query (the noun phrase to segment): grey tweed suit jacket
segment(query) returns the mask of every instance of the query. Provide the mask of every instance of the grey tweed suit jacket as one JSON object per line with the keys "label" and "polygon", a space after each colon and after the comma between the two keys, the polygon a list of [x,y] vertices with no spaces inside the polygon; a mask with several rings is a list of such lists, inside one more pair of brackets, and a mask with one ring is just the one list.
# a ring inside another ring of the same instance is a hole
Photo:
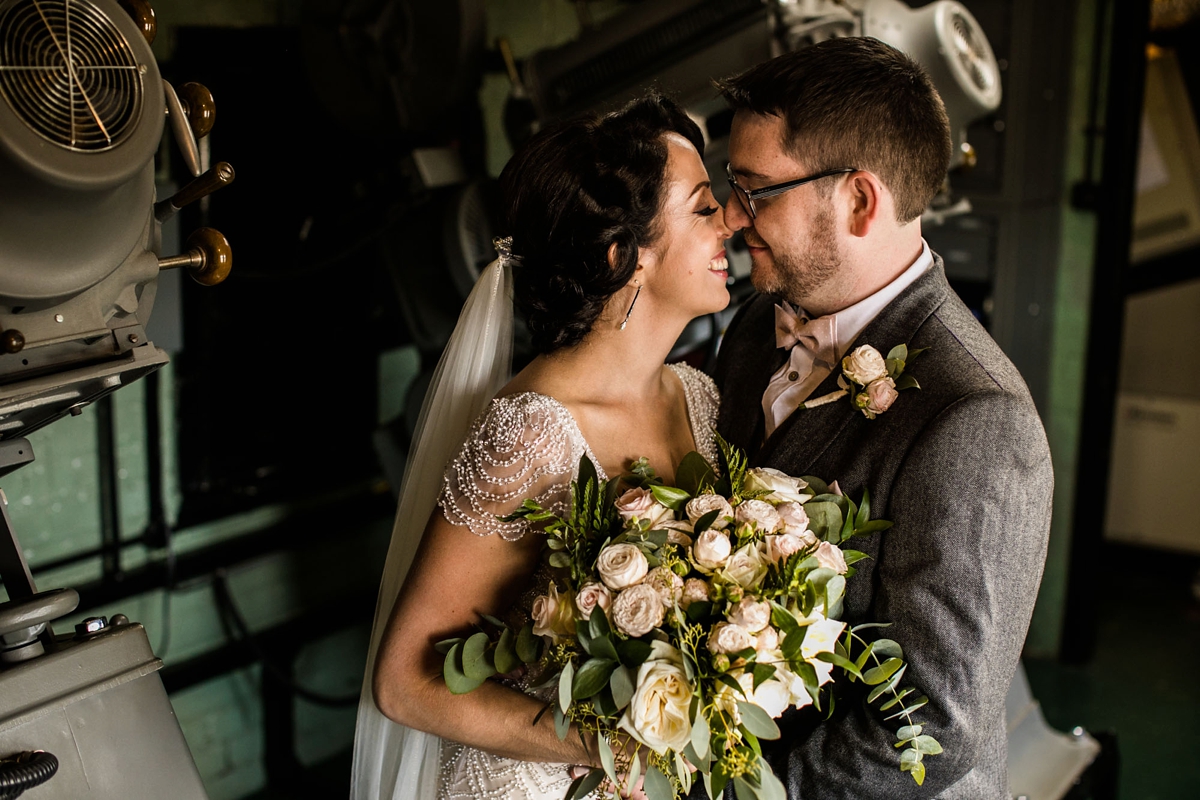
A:
{"label": "grey tweed suit jacket", "polygon": [[[721,347],[714,376],[723,396],[718,429],[730,441],[748,451],[754,464],[835,481],[856,501],[869,488],[873,517],[894,521],[892,530],[853,540],[853,547],[869,554],[847,584],[844,617],[849,623],[872,621],[893,623],[882,635],[900,642],[910,666],[904,680],[931,699],[915,716],[945,748],[944,754],[926,757],[927,775],[923,788],[899,771],[893,723],[855,691],[840,697],[834,717],[823,723],[812,709],[788,712],[768,757],[793,798],[1008,800],[1004,699],[1017,665],[1043,570],[1049,529],[1053,475],[1046,436],[1022,376],[947,284],[942,260],[935,255],[935,265],[879,314],[852,345],[871,344],[885,354],[897,343],[927,349],[907,367],[922,388],[902,391],[890,410],[869,421],[846,400],[793,414],[764,443],[761,398],[771,376],[787,356],[774,346],[773,299],[757,294],[737,313]],[[836,390],[836,372],[812,393],[814,398]]]}

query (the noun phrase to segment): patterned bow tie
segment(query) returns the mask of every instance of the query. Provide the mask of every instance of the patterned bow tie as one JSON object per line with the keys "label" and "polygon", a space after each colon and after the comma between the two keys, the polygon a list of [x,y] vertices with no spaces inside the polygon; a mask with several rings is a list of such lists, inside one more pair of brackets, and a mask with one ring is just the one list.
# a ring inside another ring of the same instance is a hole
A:
{"label": "patterned bow tie", "polygon": [[799,344],[813,354],[815,360],[832,369],[836,359],[836,317],[828,316],[807,320],[799,316],[785,301],[775,307],[776,340],[778,348],[790,349]]}

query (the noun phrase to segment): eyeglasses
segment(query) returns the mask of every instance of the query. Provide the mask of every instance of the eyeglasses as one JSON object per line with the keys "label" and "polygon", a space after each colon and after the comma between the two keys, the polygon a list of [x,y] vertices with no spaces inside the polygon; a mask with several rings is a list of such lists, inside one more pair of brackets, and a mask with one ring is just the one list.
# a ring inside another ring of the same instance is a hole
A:
{"label": "eyeglasses", "polygon": [[755,200],[772,197],[813,181],[832,176],[856,172],[858,168],[840,168],[823,171],[810,176],[752,190],[747,190],[740,186],[730,164],[726,164],[727,180],[744,211],[748,214],[751,219],[756,219]]}

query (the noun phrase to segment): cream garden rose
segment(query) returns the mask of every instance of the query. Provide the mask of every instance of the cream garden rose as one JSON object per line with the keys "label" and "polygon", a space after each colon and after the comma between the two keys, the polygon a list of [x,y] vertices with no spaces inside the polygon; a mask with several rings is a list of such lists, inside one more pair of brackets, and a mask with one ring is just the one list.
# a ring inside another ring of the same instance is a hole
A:
{"label": "cream garden rose", "polygon": [[698,566],[709,571],[718,569],[724,565],[731,554],[732,544],[728,535],[721,531],[709,529],[705,531],[696,539],[693,549],[693,559]]}
{"label": "cream garden rose", "polygon": [[734,518],[738,525],[754,525],[758,531],[765,533],[772,533],[782,528],[782,520],[778,512],[770,503],[760,500],[747,500],[738,505],[734,513]]}
{"label": "cream garden rose", "polygon": [[807,512],[802,504],[797,502],[784,502],[775,507],[782,521],[782,529],[784,533],[802,533],[807,531],[810,521]]}
{"label": "cream garden rose", "polygon": [[606,613],[611,606],[612,594],[608,587],[599,582],[588,582],[576,593],[575,604],[580,616],[585,619],[589,619],[594,608],[599,607]]}
{"label": "cream garden rose", "polygon": [[734,654],[755,646],[756,638],[742,626],[726,622],[719,622],[714,625],[707,642],[708,649],[714,653]]}
{"label": "cream garden rose", "polygon": [[755,650],[760,653],[770,652],[778,649],[780,644],[780,638],[777,630],[772,627],[766,627],[756,635]]}
{"label": "cream garden rose", "polygon": [[644,585],[649,585],[659,592],[664,607],[669,608],[681,601],[684,584],[683,579],[666,567],[660,566],[649,571],[643,581]]}
{"label": "cream garden rose", "polygon": [[802,503],[812,498],[813,494],[807,490],[808,484],[802,479],[790,476],[778,470],[770,468],[754,468],[746,473],[744,488],[746,492],[770,492],[760,499],[774,503]]}
{"label": "cream garden rose", "polygon": [[636,637],[643,636],[662,623],[664,618],[664,607],[661,593],[653,586],[643,582],[620,592],[613,601],[612,610],[613,623],[619,631],[629,636]]}
{"label": "cream garden rose", "polygon": [[643,552],[635,545],[626,543],[607,546],[600,552],[597,562],[597,570],[603,583],[612,590],[620,590],[638,583],[645,577],[649,568],[648,562]]}
{"label": "cream garden rose", "polygon": [[777,562],[789,558],[792,554],[805,550],[818,544],[817,536],[806,530],[801,533],[789,532],[765,537],[768,559],[773,562]]}
{"label": "cream garden rose", "polygon": [[842,362],[843,371],[849,379],[860,385],[866,386],[877,380],[887,376],[887,369],[885,359],[879,351],[870,345],[864,345],[857,348],[844,358]]}
{"label": "cream garden rose", "polygon": [[730,622],[742,627],[752,634],[756,634],[765,628],[770,622],[772,609],[769,602],[760,601],[750,596],[745,596],[742,600],[735,604],[727,615]]}
{"label": "cream garden rose", "polygon": [[818,547],[815,553],[819,566],[831,569],[839,574],[843,574],[847,571],[848,567],[842,550],[828,542],[821,542]]}
{"label": "cream garden rose", "polygon": [[645,745],[662,756],[668,749],[681,752],[691,740],[690,706],[694,692],[684,672],[682,653],[664,642],[654,640],[650,657],[638,669],[633,696],[625,713],[618,724]]}
{"label": "cream garden rose", "polygon": [[706,581],[696,578],[688,578],[684,584],[680,601],[680,606],[685,609],[693,603],[707,601],[710,599],[709,588]]}
{"label": "cream garden rose", "polygon": [[709,528],[717,530],[722,530],[726,528],[734,513],[732,507],[724,497],[716,494],[706,494],[695,497],[685,505],[685,512],[688,518],[693,524],[706,514],[715,510],[719,514]]}
{"label": "cream garden rose", "polygon": [[673,512],[656,501],[651,490],[640,488],[634,488],[625,492],[615,501],[615,507],[621,517],[628,522],[635,519],[644,521],[649,520],[652,528],[661,521],[673,518]]}
{"label": "cream garden rose", "polygon": [[540,636],[556,638],[575,634],[575,612],[569,595],[560,595],[555,584],[550,582],[547,594],[536,598],[531,609],[531,615],[533,623],[533,634]]}
{"label": "cream garden rose", "polygon": [[760,543],[752,542],[745,545],[730,556],[722,570],[725,575],[745,589],[751,589],[758,586],[767,573],[768,562],[764,554],[764,546]]}

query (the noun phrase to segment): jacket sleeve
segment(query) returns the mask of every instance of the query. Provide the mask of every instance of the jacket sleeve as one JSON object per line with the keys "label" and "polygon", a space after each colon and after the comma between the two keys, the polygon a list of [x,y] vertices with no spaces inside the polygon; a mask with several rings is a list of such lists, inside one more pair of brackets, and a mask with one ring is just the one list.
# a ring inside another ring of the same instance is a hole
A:
{"label": "jacket sleeve", "polygon": [[786,780],[791,798],[876,798],[893,800],[933,798],[965,776],[982,759],[1001,758],[988,744],[1003,733],[1003,704],[1023,645],[1043,569],[1049,528],[1053,476],[1045,434],[1030,400],[998,389],[969,394],[942,411],[917,438],[896,475],[885,516],[896,524],[881,535],[875,598],[869,620],[893,624],[878,634],[901,643],[909,667],[900,685],[912,685],[930,701],[913,719],[942,744],[945,753],[926,757],[926,781],[920,788],[900,767],[894,732],[902,722],[883,720],[896,709],[881,712],[858,694],[833,719],[818,725],[802,742],[786,743]]}

